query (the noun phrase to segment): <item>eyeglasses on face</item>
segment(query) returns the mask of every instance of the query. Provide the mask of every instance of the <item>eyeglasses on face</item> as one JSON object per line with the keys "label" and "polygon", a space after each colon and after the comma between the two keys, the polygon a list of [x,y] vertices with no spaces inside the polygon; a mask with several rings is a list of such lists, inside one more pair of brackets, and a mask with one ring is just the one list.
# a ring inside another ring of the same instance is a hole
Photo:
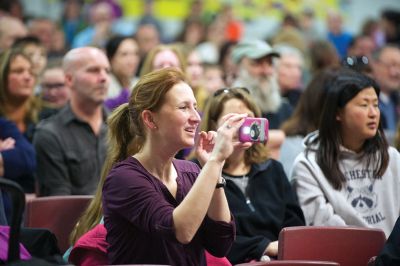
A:
{"label": "eyeglasses on face", "polygon": [[250,94],[250,91],[245,87],[234,87],[232,88],[222,88],[214,92],[213,96],[216,97],[224,93],[231,93],[235,91],[239,90],[248,94]]}
{"label": "eyeglasses on face", "polygon": [[58,83],[42,83],[41,86],[42,88],[50,90],[53,89],[60,89],[64,87],[65,85],[65,83],[60,82]]}

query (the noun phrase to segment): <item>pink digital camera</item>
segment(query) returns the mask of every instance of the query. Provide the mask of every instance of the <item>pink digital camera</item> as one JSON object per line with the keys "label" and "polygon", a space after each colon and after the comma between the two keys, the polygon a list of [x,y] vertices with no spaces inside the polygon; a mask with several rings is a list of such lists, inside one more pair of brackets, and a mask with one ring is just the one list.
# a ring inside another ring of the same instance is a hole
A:
{"label": "pink digital camera", "polygon": [[247,117],[242,125],[239,129],[239,141],[242,142],[260,142],[260,143],[268,141],[269,123],[267,119],[265,118],[259,118]]}

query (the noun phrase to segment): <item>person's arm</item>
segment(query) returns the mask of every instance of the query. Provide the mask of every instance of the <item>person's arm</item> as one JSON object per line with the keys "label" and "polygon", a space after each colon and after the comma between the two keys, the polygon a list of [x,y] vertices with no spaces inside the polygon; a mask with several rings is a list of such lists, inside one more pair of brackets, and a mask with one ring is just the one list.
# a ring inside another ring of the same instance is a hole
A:
{"label": "person's arm", "polygon": [[230,251],[227,257],[232,264],[235,264],[247,262],[251,260],[259,260],[264,255],[268,245],[273,242],[261,235],[257,236],[251,236],[237,235],[235,240]]}
{"label": "person's arm", "polygon": [[1,130],[1,145],[0,149],[2,157],[3,173],[4,178],[9,179],[15,179],[23,175],[29,175],[33,173],[36,169],[36,161],[34,148],[20,132],[14,123],[6,120],[2,120],[0,124]]}
{"label": "person's arm", "polygon": [[39,195],[42,196],[65,195],[71,195],[71,185],[67,165],[64,159],[62,143],[60,143],[59,139],[54,132],[39,128],[35,134],[33,143],[36,150],[38,167],[36,172],[39,185]]}
{"label": "person's arm", "polygon": [[3,156],[2,158],[1,152],[0,155],[0,177],[3,177],[4,173]]}
{"label": "person's arm", "polygon": [[[197,152],[200,163],[205,163],[196,181],[189,192],[179,206],[176,207],[173,212],[173,219],[176,237],[179,242],[186,244],[190,242],[198,230],[207,213],[212,220],[229,222],[231,218],[229,209],[223,189],[216,189],[216,185],[221,178],[223,165],[226,158],[233,152],[233,144],[232,140],[233,136],[237,131],[244,120],[245,115],[231,115],[224,118],[225,122],[218,130],[217,135],[203,132],[200,135],[199,143],[197,148]],[[209,151],[212,147],[212,152]]]}
{"label": "person's arm", "polygon": [[280,151],[282,144],[284,141],[286,137],[285,133],[281,130],[277,129],[273,129],[269,130],[269,136],[268,141],[266,144],[267,147],[270,153],[270,157],[274,159],[278,160],[280,155]]}
{"label": "person's arm", "polygon": [[[331,203],[327,201],[325,194],[317,180],[324,178],[321,170],[316,166],[316,162],[312,163],[303,157],[303,158],[296,160],[293,170],[292,175],[294,187],[297,193],[297,196],[305,217],[306,225],[338,225],[336,226],[346,225],[346,223],[342,217],[336,214],[334,208]],[[304,156],[303,152],[300,156]]]}

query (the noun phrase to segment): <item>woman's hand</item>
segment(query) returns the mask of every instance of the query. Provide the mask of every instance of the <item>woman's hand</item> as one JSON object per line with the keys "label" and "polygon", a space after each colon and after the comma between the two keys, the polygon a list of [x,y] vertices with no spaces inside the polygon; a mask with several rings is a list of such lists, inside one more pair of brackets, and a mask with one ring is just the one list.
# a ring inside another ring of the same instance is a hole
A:
{"label": "woman's hand", "polygon": [[3,140],[0,140],[0,151],[3,151],[15,148],[15,140],[12,138],[10,137]]}
{"label": "woman's hand", "polygon": [[265,251],[264,254],[270,256],[268,257],[273,257],[278,255],[278,241],[272,241],[274,242],[270,242]]}
{"label": "woman's hand", "polygon": [[197,159],[198,159],[201,166],[205,166],[204,165],[208,160],[214,147],[215,141],[217,134],[217,132],[213,131],[205,132],[203,131],[199,133],[199,135],[198,142],[195,150]]}
{"label": "woman's hand", "polygon": [[218,128],[217,132],[213,131],[205,132],[200,132],[198,143],[196,150],[196,154],[199,161],[202,166],[209,160],[214,160],[222,162],[231,154],[234,148],[235,143],[233,142],[233,138],[237,133],[241,125],[242,125],[247,114],[232,114],[234,113],[225,115],[222,119],[225,122]]}

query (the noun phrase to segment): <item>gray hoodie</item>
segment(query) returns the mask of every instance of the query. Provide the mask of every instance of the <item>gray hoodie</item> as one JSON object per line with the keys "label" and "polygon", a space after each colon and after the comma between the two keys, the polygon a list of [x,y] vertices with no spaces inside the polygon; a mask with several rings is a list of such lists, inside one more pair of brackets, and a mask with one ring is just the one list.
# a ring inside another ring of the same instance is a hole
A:
{"label": "gray hoodie", "polygon": [[304,140],[304,144],[311,149],[306,156],[305,151],[298,155],[295,161],[292,173],[292,177],[299,201],[305,216],[307,225],[332,226],[350,225],[355,226],[378,228],[383,230],[388,237],[396,221],[400,214],[400,155],[398,151],[392,147],[389,147],[389,164],[387,169],[381,179],[372,179],[372,165],[366,165],[366,161],[363,156],[341,146],[341,152],[339,166],[347,179],[347,182],[341,190],[335,190],[325,177],[322,171],[316,161],[316,146],[311,145],[312,140],[318,136],[318,132],[312,132]]}

